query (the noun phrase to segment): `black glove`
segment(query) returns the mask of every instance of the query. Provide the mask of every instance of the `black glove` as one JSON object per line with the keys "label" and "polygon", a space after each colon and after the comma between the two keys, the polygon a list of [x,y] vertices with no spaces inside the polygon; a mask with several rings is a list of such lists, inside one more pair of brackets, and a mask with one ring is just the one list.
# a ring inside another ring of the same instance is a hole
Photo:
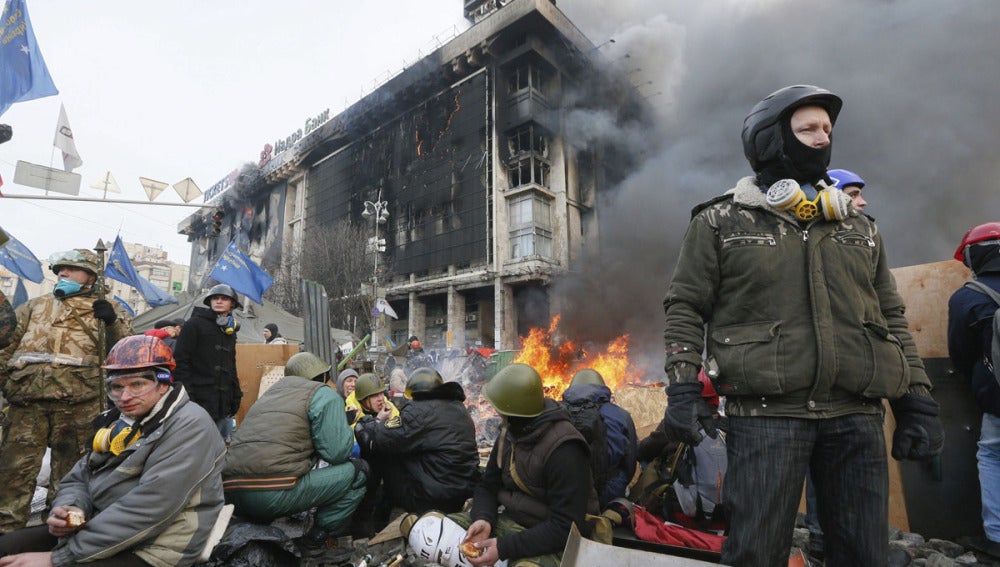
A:
{"label": "black glove", "polygon": [[362,457],[366,458],[372,455],[374,443],[374,430],[377,422],[374,416],[366,415],[356,424],[354,432],[356,440],[359,446]]}
{"label": "black glove", "polygon": [[[369,464],[366,460],[359,458],[350,458],[349,460],[355,469],[353,486],[356,484],[364,484],[371,477]],[[359,483],[357,482],[359,473],[364,475],[363,482]]]}
{"label": "black glove", "polygon": [[665,424],[679,440],[689,445],[694,446],[700,443],[704,436],[699,431],[702,427],[708,435],[714,439],[717,435],[716,420],[719,416],[715,410],[705,402],[702,396],[703,385],[698,381],[691,383],[683,383],[673,384],[667,387],[668,403],[664,417]]}
{"label": "black glove", "polygon": [[944,440],[943,425],[939,418],[939,404],[928,395],[908,392],[898,399],[890,402],[896,424],[891,453],[892,457],[898,460],[908,459],[913,460],[926,460],[941,454]]}
{"label": "black glove", "polygon": [[117,319],[117,315],[111,304],[106,300],[102,299],[98,299],[93,302],[94,317],[105,322],[106,325],[112,325]]}

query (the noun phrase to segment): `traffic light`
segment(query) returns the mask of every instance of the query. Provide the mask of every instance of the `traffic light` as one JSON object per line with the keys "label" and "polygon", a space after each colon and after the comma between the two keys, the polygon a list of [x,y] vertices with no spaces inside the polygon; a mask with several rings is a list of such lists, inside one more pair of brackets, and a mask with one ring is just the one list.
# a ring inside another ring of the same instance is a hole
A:
{"label": "traffic light", "polygon": [[222,221],[224,217],[224,211],[218,208],[212,216],[212,236],[219,236],[221,232]]}

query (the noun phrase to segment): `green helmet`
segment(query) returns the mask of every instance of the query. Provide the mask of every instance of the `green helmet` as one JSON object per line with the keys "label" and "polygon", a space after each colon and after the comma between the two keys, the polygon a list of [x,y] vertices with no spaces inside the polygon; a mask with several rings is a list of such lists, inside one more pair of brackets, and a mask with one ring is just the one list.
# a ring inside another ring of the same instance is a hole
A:
{"label": "green helmet", "polygon": [[332,366],[316,355],[310,352],[303,351],[296,354],[289,358],[285,365],[285,375],[297,376],[312,380],[331,370]]}
{"label": "green helmet", "polygon": [[534,417],[542,413],[544,409],[544,395],[541,377],[535,369],[528,365],[520,363],[513,363],[503,368],[488,382],[482,387],[482,393],[500,414],[507,416],[524,417]]}
{"label": "green helmet", "polygon": [[585,368],[576,372],[571,380],[570,387],[582,384],[591,384],[603,386],[607,386],[599,372],[590,368]]}
{"label": "green helmet", "polygon": [[67,266],[82,269],[95,276],[100,270],[98,265],[99,261],[97,256],[93,251],[86,249],[72,249],[66,251],[54,253],[48,259],[52,272],[58,275],[61,268]]}
{"label": "green helmet", "polygon": [[412,372],[406,384],[405,391],[405,397],[411,399],[414,392],[424,392],[432,390],[439,386],[444,384],[444,380],[438,371],[432,368],[426,367],[416,369]]}
{"label": "green helmet", "polygon": [[357,378],[354,395],[359,403],[370,396],[385,392],[386,388],[378,377],[371,373],[364,373]]}

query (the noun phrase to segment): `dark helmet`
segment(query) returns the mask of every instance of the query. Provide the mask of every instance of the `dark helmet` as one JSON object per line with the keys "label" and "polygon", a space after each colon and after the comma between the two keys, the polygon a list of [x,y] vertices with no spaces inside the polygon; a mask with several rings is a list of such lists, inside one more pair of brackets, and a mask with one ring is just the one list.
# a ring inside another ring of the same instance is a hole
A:
{"label": "dark helmet", "polygon": [[825,108],[828,112],[831,124],[835,124],[843,103],[840,97],[828,90],[810,85],[796,85],[783,88],[769,95],[754,106],[743,122],[742,139],[745,156],[755,172],[759,172],[768,163],[784,157],[784,144],[781,122],[796,109],[803,106],[814,105]]}
{"label": "dark helmet", "polygon": [[373,395],[386,392],[386,387],[373,373],[363,373],[357,379],[355,389],[355,398],[360,402]]}
{"label": "dark helmet", "polygon": [[522,417],[536,417],[544,411],[544,392],[541,378],[537,371],[529,365],[520,363],[512,363],[502,369],[488,382],[482,388],[482,393],[500,414],[507,416]]}
{"label": "dark helmet", "polygon": [[585,368],[576,372],[571,380],[570,387],[582,384],[591,384],[603,386],[607,386],[600,373],[590,368]]}
{"label": "dark helmet", "polygon": [[295,354],[289,358],[285,365],[285,375],[293,376],[297,376],[312,380],[331,370],[332,365],[328,363],[313,353],[304,351]]}
{"label": "dark helmet", "polygon": [[966,252],[969,246],[979,243],[984,242],[1000,241],[1000,222],[988,222],[974,227],[967,231],[954,255],[955,259],[964,263],[970,265],[969,259]]}
{"label": "dark helmet", "polygon": [[93,251],[86,249],[72,249],[66,251],[54,253],[48,259],[52,272],[58,275],[61,268],[67,266],[81,269],[95,276],[100,271],[98,256]]}
{"label": "dark helmet", "polygon": [[406,398],[413,399],[413,392],[424,392],[432,390],[444,384],[444,380],[438,371],[432,368],[426,367],[421,367],[413,371],[409,377],[406,384],[405,393]]}
{"label": "dark helmet", "polygon": [[130,375],[129,371],[144,370],[156,370],[156,380],[162,382],[172,382],[172,376],[171,372],[176,366],[172,350],[167,344],[157,337],[146,335],[133,335],[121,339],[113,346],[102,368],[109,370],[106,380],[108,383],[125,375]]}
{"label": "dark helmet", "polygon": [[203,300],[203,304],[211,308],[211,298],[218,295],[229,297],[234,301],[234,309],[242,308],[237,294],[232,287],[226,284],[217,284],[211,288]]}

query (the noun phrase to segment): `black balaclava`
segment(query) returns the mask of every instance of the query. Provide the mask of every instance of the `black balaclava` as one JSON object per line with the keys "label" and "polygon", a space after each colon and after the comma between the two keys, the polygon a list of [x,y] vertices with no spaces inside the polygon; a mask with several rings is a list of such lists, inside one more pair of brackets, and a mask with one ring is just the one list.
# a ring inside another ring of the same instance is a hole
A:
{"label": "black balaclava", "polygon": [[977,275],[994,272],[1000,272],[1000,245],[981,245],[973,244],[967,248],[965,252],[967,255],[971,269]]}
{"label": "black balaclava", "polygon": [[764,191],[780,179],[793,179],[802,184],[814,184],[821,179],[831,186],[832,184],[826,174],[832,156],[832,132],[830,137],[831,143],[822,148],[812,148],[802,143],[792,132],[790,124],[791,116],[797,108],[786,110],[785,116],[781,120],[781,128],[783,145],[781,156],[765,165],[758,174],[757,178]]}

